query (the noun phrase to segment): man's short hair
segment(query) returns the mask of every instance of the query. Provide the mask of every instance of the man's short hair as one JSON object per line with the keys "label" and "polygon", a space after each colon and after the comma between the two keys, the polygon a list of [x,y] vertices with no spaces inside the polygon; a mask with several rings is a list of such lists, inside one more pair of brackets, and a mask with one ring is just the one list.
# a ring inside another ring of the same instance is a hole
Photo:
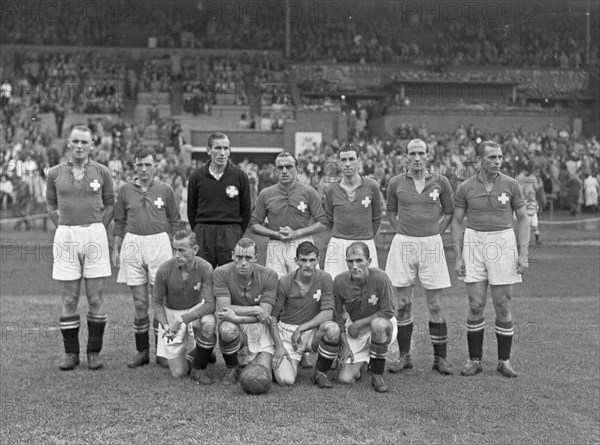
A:
{"label": "man's short hair", "polygon": [[429,148],[427,143],[421,139],[417,138],[411,140],[407,143],[406,150],[407,154],[410,148],[414,147],[412,146],[424,146],[426,153],[429,153]]}
{"label": "man's short hair", "polygon": [[477,155],[482,159],[485,155],[485,150],[487,147],[501,149],[500,145],[494,141],[488,140],[481,142],[477,149]]}
{"label": "man's short hair", "polygon": [[173,240],[180,240],[189,239],[190,244],[193,248],[193,246],[198,246],[198,243],[196,234],[192,231],[184,229],[178,231],[173,234]]}
{"label": "man's short hair", "polygon": [[339,156],[340,152],[347,152],[354,151],[356,154],[359,158],[361,154],[361,150],[358,145],[355,144],[350,142],[344,142],[339,148],[337,152],[339,158]]}
{"label": "man's short hair", "polygon": [[290,157],[293,159],[296,167],[298,164],[297,159],[290,153],[285,151],[280,153],[276,156],[275,161],[278,159],[286,157]]}
{"label": "man's short hair", "polygon": [[306,241],[305,241],[298,245],[298,246],[296,250],[296,258],[299,258],[301,254],[302,255],[310,255],[311,253],[315,253],[318,258],[319,254],[318,249],[312,242]]}
{"label": "man's short hair", "polygon": [[134,160],[137,159],[142,159],[146,157],[151,156],[155,159],[156,159],[156,151],[151,147],[144,146],[136,152],[134,156]]}
{"label": "man's short hair", "polygon": [[353,251],[357,251],[362,253],[367,259],[370,259],[370,253],[368,245],[364,242],[360,241],[357,241],[350,244],[346,250],[346,256],[347,258],[349,252]]}
{"label": "man's short hair", "polygon": [[255,241],[249,238],[245,237],[242,237],[237,243],[235,247],[235,248],[239,247],[243,249],[247,249],[251,247],[255,247],[256,249],[256,245]]}
{"label": "man's short hair", "polygon": [[218,132],[210,135],[208,139],[208,147],[211,148],[214,146],[212,145],[214,140],[218,140],[225,139],[229,140],[228,136],[226,134],[219,132]]}
{"label": "man's short hair", "polygon": [[74,133],[72,132],[74,131],[78,131],[85,132],[90,134],[90,136],[93,136],[93,133],[91,129],[87,126],[83,124],[75,124],[72,128],[70,134]]}

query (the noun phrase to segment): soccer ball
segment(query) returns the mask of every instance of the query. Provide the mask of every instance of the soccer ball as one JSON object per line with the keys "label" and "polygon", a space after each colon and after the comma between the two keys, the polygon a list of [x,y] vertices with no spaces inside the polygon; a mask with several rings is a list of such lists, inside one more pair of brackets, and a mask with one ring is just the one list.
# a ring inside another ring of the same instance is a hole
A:
{"label": "soccer ball", "polygon": [[258,364],[251,364],[242,371],[239,377],[239,383],[243,390],[248,394],[257,395],[264,394],[268,392],[272,383],[272,377],[270,372],[265,366]]}

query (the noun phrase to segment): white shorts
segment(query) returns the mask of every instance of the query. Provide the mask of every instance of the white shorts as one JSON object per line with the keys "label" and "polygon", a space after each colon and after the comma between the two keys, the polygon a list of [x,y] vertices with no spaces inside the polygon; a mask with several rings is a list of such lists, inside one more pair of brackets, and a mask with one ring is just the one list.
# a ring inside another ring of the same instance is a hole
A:
{"label": "white shorts", "polygon": [[312,350],[312,344],[315,336],[319,328],[315,328],[305,331],[301,335],[301,340],[298,346],[298,350],[294,351],[291,340],[293,333],[297,330],[298,325],[287,324],[279,321],[278,324],[279,335],[284,346],[292,360],[300,361],[304,352],[319,352]]}
{"label": "white shorts", "polygon": [[334,278],[341,273],[349,271],[346,261],[346,249],[353,243],[359,241],[366,243],[369,248],[371,260],[370,267],[378,267],[378,259],[376,246],[374,240],[350,240],[332,237],[328,243],[324,267],[324,270],[330,274]]}
{"label": "white shorts", "polygon": [[528,215],[530,223],[530,227],[537,227],[538,225],[538,217],[537,213],[533,213],[533,215]]}
{"label": "white shorts", "polygon": [[[195,348],[196,343],[193,328],[194,322],[188,324],[182,323],[178,332],[174,339],[169,341],[164,335],[165,331],[160,323],[159,324],[156,355],[162,357],[169,359],[174,359],[186,354]],[[192,308],[185,310],[175,310],[165,307],[168,322],[171,323],[175,318],[201,306],[204,302],[200,302]],[[212,323],[216,322],[213,313],[201,318],[212,317]]]}
{"label": "white shorts", "polygon": [[490,232],[480,232],[467,228],[464,235],[463,258],[466,269],[465,283],[488,281],[492,285],[507,285],[522,282],[521,274],[517,274],[517,262],[518,254],[515,234],[513,229]]}
{"label": "white shorts", "polygon": [[290,272],[295,271],[298,267],[295,261],[296,254],[296,250],[299,244],[306,241],[313,243],[313,239],[310,235],[309,237],[298,238],[288,242],[273,240],[269,240],[267,244],[267,253],[265,266],[275,271],[280,278]]}
{"label": "white shorts", "polygon": [[273,355],[274,349],[274,343],[268,326],[263,323],[252,323],[250,324],[242,324],[236,325],[239,327],[242,334],[242,342],[247,346],[249,353],[247,356],[249,361],[252,361],[259,352],[267,352]]}
{"label": "white shorts", "polygon": [[77,225],[73,226],[63,225],[58,226],[55,233],[53,248],[54,259],[52,279],[62,281],[72,281],[84,278],[98,278],[111,276],[110,255],[106,230],[102,223],[94,223],[89,225]]}
{"label": "white shorts", "polygon": [[450,287],[451,283],[448,271],[442,238],[439,234],[426,237],[413,237],[400,234],[395,234],[389,252],[385,270],[395,287],[405,287],[415,285],[417,276],[423,288],[428,289],[441,289]]}
{"label": "white shorts", "polygon": [[124,238],[120,252],[120,266],[117,278],[117,283],[125,283],[129,286],[134,286],[146,284],[148,280],[153,287],[156,273],[160,266],[172,258],[172,249],[169,237],[166,232],[156,234],[143,236],[127,233]]}
{"label": "white shorts", "polygon": [[[357,337],[353,338],[346,334],[346,338],[354,357],[353,362],[348,359],[346,363],[357,363],[370,361],[371,330],[368,329]],[[398,331],[396,318],[392,317],[389,321],[391,324],[393,329],[390,344],[397,338]],[[348,318],[346,321],[346,328],[352,324],[352,321]]]}

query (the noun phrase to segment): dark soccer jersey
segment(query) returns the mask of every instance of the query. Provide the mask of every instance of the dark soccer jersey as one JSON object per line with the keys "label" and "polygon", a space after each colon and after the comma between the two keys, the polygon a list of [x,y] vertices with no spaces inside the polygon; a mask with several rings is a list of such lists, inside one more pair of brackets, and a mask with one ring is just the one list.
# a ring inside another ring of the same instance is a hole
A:
{"label": "dark soccer jersey", "polygon": [[114,236],[124,237],[125,232],[137,235],[151,235],[178,229],[181,225],[181,217],[175,199],[174,192],[170,185],[154,179],[145,193],[139,184],[134,182],[124,184],[120,189],[115,209],[115,218]]}
{"label": "dark soccer jersey", "polygon": [[345,272],[335,277],[333,284],[333,289],[335,300],[334,320],[338,323],[343,332],[345,332],[345,325],[343,315],[345,309],[349,316],[352,322],[377,314],[381,317],[389,320],[394,316],[393,299],[393,288],[390,280],[384,271],[377,268],[369,268],[369,274],[366,281],[363,285],[359,285],[351,279],[350,272]]}
{"label": "dark soccer jersey", "polygon": [[107,167],[94,161],[90,161],[84,165],[84,174],[82,180],[76,180],[73,174],[73,165],[69,160],[50,169],[47,178],[47,203],[57,207],[59,214],[58,225],[82,225],[102,222],[104,207],[115,203],[113,180]]}
{"label": "dark soccer jersey", "polygon": [[325,198],[324,203],[326,216],[329,224],[332,228],[331,236],[342,239],[353,240],[366,240],[374,237],[381,224],[381,197],[378,182],[366,177],[362,177],[362,183],[356,190],[355,200],[350,201],[346,192],[338,182],[327,185],[325,192]]}
{"label": "dark soccer jersey", "polygon": [[207,303],[214,303],[214,297],[212,292],[213,278],[213,272],[211,264],[199,257],[194,257],[194,267],[188,273],[187,280],[184,281],[180,268],[178,267],[174,258],[161,265],[157,272],[153,292],[152,305],[156,315],[157,311],[166,318],[165,307],[176,310],[185,310],[191,308],[204,300]]}
{"label": "dark soccer jersey", "polygon": [[522,189],[516,180],[504,174],[500,174],[496,181],[492,184],[491,193],[487,192],[483,178],[480,172],[460,184],[455,194],[454,203],[456,207],[465,209],[467,220],[467,228],[478,231],[499,231],[513,228],[513,211],[523,207],[526,203],[523,197]]}
{"label": "dark soccer jersey", "polygon": [[335,308],[335,303],[333,293],[333,281],[330,275],[326,272],[320,270],[316,270],[316,276],[312,285],[309,289],[306,294],[302,295],[300,287],[295,280],[297,271],[292,272],[287,274],[280,279],[277,294],[277,299],[272,314],[284,323],[295,325],[300,325],[311,320],[322,311]]}
{"label": "dark soccer jersey", "polygon": [[440,205],[443,213],[448,214],[453,213],[452,192],[451,185],[446,177],[438,174],[428,174],[426,179],[424,188],[421,193],[417,192],[413,178],[405,173],[393,177],[388,184],[387,197],[387,211],[397,215],[398,223],[397,232],[403,235],[415,237],[433,236],[439,233]]}
{"label": "dark soccer jersey", "polygon": [[222,176],[218,181],[209,171],[209,164],[195,171],[190,177],[188,191],[188,218],[192,230],[197,223],[210,224],[239,224],[244,233],[250,219],[251,203],[248,175],[229,161]]}
{"label": "dark soccer jersey", "polygon": [[287,189],[280,184],[276,184],[262,190],[257,198],[255,208],[250,221],[251,225],[258,224],[262,225],[267,217],[269,229],[279,232],[280,227],[284,227],[288,226],[292,229],[295,230],[307,227],[311,222],[311,218],[315,221],[326,225],[326,220],[319,196],[313,188],[298,183],[294,183]]}
{"label": "dark soccer jersey", "polygon": [[276,272],[270,269],[255,263],[253,269],[249,282],[242,282],[241,278],[235,268],[235,263],[231,262],[215,269],[213,283],[213,294],[215,298],[224,297],[231,297],[231,305],[246,306],[253,306],[262,303],[266,303],[273,306],[276,300],[278,280],[278,276]]}

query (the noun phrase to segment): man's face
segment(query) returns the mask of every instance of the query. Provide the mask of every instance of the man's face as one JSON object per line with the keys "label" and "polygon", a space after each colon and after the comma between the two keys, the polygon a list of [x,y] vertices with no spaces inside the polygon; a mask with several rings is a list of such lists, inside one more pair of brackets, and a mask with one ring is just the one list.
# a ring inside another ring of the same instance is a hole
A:
{"label": "man's face", "polygon": [[351,275],[353,279],[362,282],[367,278],[368,274],[368,270],[371,260],[365,256],[363,252],[359,249],[352,249],[347,251],[346,258],[347,265]]}
{"label": "man's face", "polygon": [[315,274],[318,263],[318,259],[315,252],[311,252],[310,254],[306,255],[301,255],[295,259],[298,266],[298,270],[301,275],[306,278],[312,278]]}
{"label": "man's face", "polygon": [[481,162],[481,169],[489,176],[494,176],[501,172],[500,171],[503,160],[502,149],[494,147],[486,146],[485,150],[484,155]]}
{"label": "man's face", "polygon": [[243,248],[237,245],[233,253],[233,259],[237,273],[243,276],[249,276],[252,271],[257,258],[255,246],[252,246],[247,248]]}
{"label": "man's face", "polygon": [[289,184],[295,181],[297,173],[297,171],[294,158],[290,157],[280,157],[282,158],[277,158],[275,164],[276,168],[276,172],[279,182],[283,184]]}
{"label": "man's face", "polygon": [[357,152],[353,150],[347,151],[340,151],[339,156],[340,167],[345,177],[349,178],[355,175],[359,170],[359,164]]}
{"label": "man's face", "polygon": [[428,151],[427,146],[423,143],[411,143],[407,148],[407,161],[408,167],[411,172],[420,172],[426,169],[426,164],[428,157]]}
{"label": "man's face", "polygon": [[225,167],[229,158],[231,153],[230,148],[230,142],[228,138],[224,138],[220,139],[216,139],[212,141],[212,147],[208,147],[207,151],[211,158],[211,162],[216,165],[220,167]]}
{"label": "man's face", "polygon": [[196,245],[192,245],[189,238],[184,238],[186,239],[173,240],[173,253],[178,267],[181,268],[191,266],[197,253],[200,248]]}
{"label": "man's face", "polygon": [[135,170],[137,174],[141,181],[147,181],[151,180],[154,176],[156,164],[152,155],[150,155],[143,158],[135,158]]}
{"label": "man's face", "polygon": [[85,131],[74,129],[71,133],[68,143],[69,148],[71,152],[71,159],[74,161],[78,161],[80,162],[88,160],[90,150],[92,149],[92,137],[90,133]]}

